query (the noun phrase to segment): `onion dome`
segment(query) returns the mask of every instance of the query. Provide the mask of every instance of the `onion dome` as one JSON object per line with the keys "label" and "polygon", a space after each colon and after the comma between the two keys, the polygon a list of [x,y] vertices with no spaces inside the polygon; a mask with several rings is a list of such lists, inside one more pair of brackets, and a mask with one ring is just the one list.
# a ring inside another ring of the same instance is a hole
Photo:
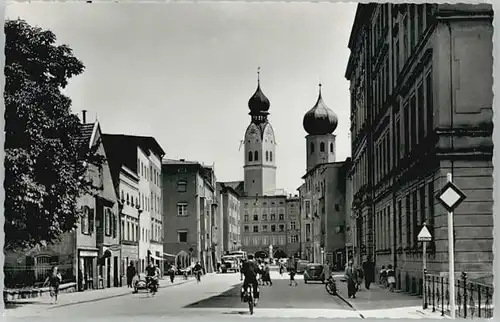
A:
{"label": "onion dome", "polygon": [[313,108],[306,113],[303,120],[303,126],[306,132],[310,135],[321,135],[330,134],[334,132],[337,127],[338,123],[338,117],[331,109],[327,107],[322,98],[321,91],[321,83],[319,86],[319,94],[318,99],[316,103]]}
{"label": "onion dome", "polygon": [[270,103],[267,97],[265,96],[260,87],[260,69],[259,67],[258,76],[258,85],[256,90],[252,97],[249,100],[248,105],[251,112],[256,113],[262,112],[266,112],[268,111],[270,107]]}

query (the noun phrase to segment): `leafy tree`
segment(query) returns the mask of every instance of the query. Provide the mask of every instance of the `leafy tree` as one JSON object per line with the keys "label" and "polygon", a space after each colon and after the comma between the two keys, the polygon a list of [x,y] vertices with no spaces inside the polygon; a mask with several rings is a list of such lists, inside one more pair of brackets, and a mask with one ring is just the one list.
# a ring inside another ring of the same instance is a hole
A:
{"label": "leafy tree", "polygon": [[5,153],[5,246],[7,250],[25,248],[57,242],[62,234],[75,228],[79,215],[77,209],[76,198],[83,193],[90,193],[94,188],[86,172],[90,163],[100,167],[103,161],[94,148],[88,149],[88,142],[81,141],[81,125],[77,116],[70,112],[71,100],[60,92],[67,85],[68,79],[84,72],[84,64],[74,57],[71,49],[65,45],[56,45],[56,36],[50,31],[31,26],[22,19],[6,21],[5,28],[6,43],[5,48],[6,63],[5,68]]}

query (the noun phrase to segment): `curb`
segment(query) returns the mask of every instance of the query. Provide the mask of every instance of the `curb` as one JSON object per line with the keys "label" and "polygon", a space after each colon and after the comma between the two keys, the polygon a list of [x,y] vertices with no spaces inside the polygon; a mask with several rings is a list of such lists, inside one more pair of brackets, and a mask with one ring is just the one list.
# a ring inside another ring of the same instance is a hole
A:
{"label": "curb", "polygon": [[[47,308],[49,310],[65,307],[75,305],[87,303],[96,302],[103,300],[114,298],[122,297],[127,295],[134,294],[129,291],[125,292],[127,293],[122,293],[103,297],[95,298],[96,299],[85,300],[54,306]],[[195,280],[196,279],[191,279],[189,280],[180,282],[176,284],[168,284],[163,286],[159,286],[159,289],[173,287],[189,283]]]}

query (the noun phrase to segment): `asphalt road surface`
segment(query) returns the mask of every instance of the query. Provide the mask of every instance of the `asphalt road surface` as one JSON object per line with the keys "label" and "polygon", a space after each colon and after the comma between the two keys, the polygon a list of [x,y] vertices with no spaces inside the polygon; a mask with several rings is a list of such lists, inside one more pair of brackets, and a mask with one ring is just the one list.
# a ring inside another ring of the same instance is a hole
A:
{"label": "asphalt road surface", "polygon": [[[145,293],[133,294],[86,303],[68,305],[56,307],[50,305],[40,306],[27,306],[6,311],[6,316],[19,317],[64,318],[75,317],[98,318],[142,316],[149,317],[188,316],[195,315],[227,317],[248,316],[248,305],[240,301],[239,291],[241,283],[239,274],[228,273],[212,275],[202,279],[201,283],[192,282],[181,285],[163,288],[153,297]],[[253,317],[360,317],[358,313],[339,298],[332,296],[327,293],[323,284],[306,284],[297,276],[298,287],[289,287],[288,275],[281,276],[276,272],[272,272],[273,286],[261,286],[261,299],[255,310]]]}

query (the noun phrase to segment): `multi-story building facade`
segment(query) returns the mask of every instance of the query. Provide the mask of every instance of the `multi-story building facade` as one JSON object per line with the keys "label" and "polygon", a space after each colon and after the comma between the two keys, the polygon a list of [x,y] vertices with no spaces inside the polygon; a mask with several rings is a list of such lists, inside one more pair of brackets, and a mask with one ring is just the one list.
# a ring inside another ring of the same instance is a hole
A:
{"label": "multi-story building facade", "polygon": [[220,191],[222,201],[222,205],[221,209],[223,214],[222,237],[223,252],[238,250],[241,248],[241,240],[240,231],[241,227],[240,222],[240,204],[238,192],[229,185],[227,185],[223,182],[217,182],[217,190]]}
{"label": "multi-story building facade", "polygon": [[[111,177],[109,161],[98,166],[88,162],[86,175],[96,189],[93,193],[82,194],[77,200],[77,210],[80,215],[80,220],[76,229],[61,236],[61,241],[53,245],[42,246],[31,249],[5,253],[5,283],[7,287],[24,285],[35,286],[41,285],[50,272],[53,266],[58,266],[63,278],[63,283],[76,282],[78,290],[84,290],[119,286],[120,269],[119,264],[119,238],[117,229],[118,199],[114,189]],[[108,155],[101,140],[101,129],[99,123],[86,123],[84,112],[79,142],[107,160]]]}
{"label": "multi-story building facade", "polygon": [[447,173],[452,173],[454,182],[469,196],[455,212],[455,267],[457,272],[467,271],[469,279],[492,274],[492,77],[492,5],[446,4],[359,4],[349,42],[351,52],[345,77],[351,82],[351,116],[352,166],[349,172],[352,182],[354,220],[351,226],[355,227],[355,258],[359,263],[371,255],[376,261],[377,267],[390,264],[396,267],[397,287],[417,293],[421,282],[422,248],[416,237],[425,221],[433,237],[428,249],[427,268],[430,273],[444,273],[448,271],[447,223],[446,210],[436,202],[436,195],[446,182]]}
{"label": "multi-story building facade", "polygon": [[162,156],[151,153],[149,155],[149,170],[147,174],[149,177],[149,191],[150,195],[149,199],[150,217],[150,230],[151,232],[149,237],[150,241],[149,255],[151,260],[157,265],[163,269],[163,265],[162,265],[164,255],[163,248],[163,227],[162,194],[161,182]]}
{"label": "multi-story building facade", "polygon": [[296,258],[300,258],[301,248],[300,237],[301,226],[300,201],[298,195],[289,195],[285,202],[286,210],[287,232],[287,245],[286,249],[288,255]]}
{"label": "multi-story building facade", "polygon": [[218,210],[217,198],[215,189],[216,183],[213,168],[194,161],[164,159],[162,163],[162,184],[164,220],[164,252],[177,255],[176,264],[182,266],[189,265],[193,262],[199,261],[207,272],[213,271],[214,266],[215,248],[212,239],[212,233],[214,229],[214,218]]}
{"label": "multi-story building facade", "polygon": [[139,267],[139,252],[138,248],[139,238],[139,217],[140,213],[139,192],[139,177],[135,172],[124,165],[123,164],[119,176],[119,183],[120,199],[122,207],[120,222],[121,261],[121,268],[122,274],[126,272],[127,266],[133,263],[135,268]]}
{"label": "multi-story building facade", "polygon": [[[103,137],[105,146],[108,152],[113,180],[116,190],[119,191],[120,175],[123,165],[133,171],[139,179],[137,183],[138,191],[138,199],[135,203],[139,223],[138,232],[138,264],[137,269],[142,272],[150,261],[151,261],[163,268],[161,261],[163,260],[163,251],[161,242],[152,242],[155,231],[158,227],[157,223],[162,217],[157,214],[154,210],[154,198],[152,186],[160,187],[159,178],[155,175],[154,171],[161,175],[158,169],[154,164],[158,164],[165,154],[163,150],[156,140],[152,137],[134,136],[118,134],[104,134]],[[126,219],[123,214],[126,205],[122,205],[123,208],[121,218]],[[160,239],[156,234],[155,238]]]}
{"label": "multi-story building facade", "polygon": [[343,268],[345,261],[345,233],[346,229],[345,218],[345,177],[345,166],[348,162],[335,162],[335,137],[334,132],[338,124],[338,119],[335,113],[327,107],[322,99],[321,86],[316,104],[304,115],[303,126],[308,135],[306,137],[306,162],[307,166],[306,173],[302,178],[305,182],[299,189],[302,213],[301,217],[304,227],[304,258],[317,263],[331,263]]}

